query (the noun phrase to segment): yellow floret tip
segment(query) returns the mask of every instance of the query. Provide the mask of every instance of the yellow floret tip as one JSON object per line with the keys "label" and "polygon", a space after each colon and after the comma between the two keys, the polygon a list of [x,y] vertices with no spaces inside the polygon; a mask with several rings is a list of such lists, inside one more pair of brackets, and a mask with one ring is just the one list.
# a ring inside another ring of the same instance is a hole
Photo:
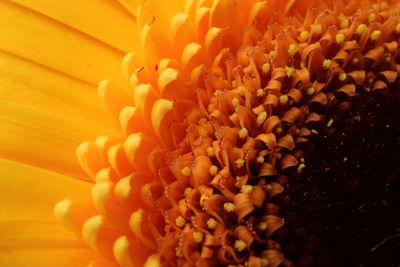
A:
{"label": "yellow floret tip", "polygon": [[287,95],[283,95],[279,97],[279,100],[282,105],[283,105],[287,103],[289,99]]}
{"label": "yellow floret tip", "polygon": [[218,171],[218,167],[214,165],[212,165],[209,170],[210,175],[215,176],[216,175]]}
{"label": "yellow floret tip", "polygon": [[361,24],[357,27],[356,32],[356,33],[360,35],[367,31],[368,29],[367,25],[365,24]]}
{"label": "yellow floret tip", "polygon": [[199,232],[195,231],[197,232],[193,232],[193,238],[196,243],[202,243],[203,241],[204,236],[203,233]]}
{"label": "yellow floret tip", "polygon": [[239,105],[239,103],[240,103],[238,98],[234,97],[236,98],[233,98],[231,102],[234,107],[235,105],[235,107]]}
{"label": "yellow floret tip", "polygon": [[376,19],[376,14],[375,13],[371,13],[368,18],[368,21],[371,22],[375,21]]}
{"label": "yellow floret tip", "polygon": [[236,240],[234,246],[234,247],[237,251],[241,252],[246,249],[247,245],[246,244],[243,240]]}
{"label": "yellow floret tip", "polygon": [[186,220],[181,216],[178,216],[175,220],[175,222],[178,227],[182,227],[186,224]]}
{"label": "yellow floret tip", "polygon": [[238,91],[239,95],[244,96],[246,91],[246,87],[241,85],[238,87]]}
{"label": "yellow floret tip", "polygon": [[341,21],[340,26],[342,29],[348,28],[349,26],[349,20],[346,18]]}
{"label": "yellow floret tip", "polygon": [[270,64],[269,63],[265,63],[264,65],[263,63],[262,70],[263,73],[268,73],[270,70]]}
{"label": "yellow floret tip", "polygon": [[341,44],[344,40],[345,39],[345,35],[342,33],[340,33],[336,35],[335,39],[337,44]]}
{"label": "yellow floret tip", "polygon": [[207,220],[207,225],[209,229],[214,229],[216,227],[217,223],[217,221],[215,219],[211,218]]}
{"label": "yellow floret tip", "polygon": [[267,117],[267,113],[264,111],[265,112],[261,112],[257,117],[257,124],[259,125],[263,124]]}
{"label": "yellow floret tip", "polygon": [[371,33],[370,38],[370,39],[374,41],[378,40],[382,33],[380,30],[375,30]]}
{"label": "yellow floret tip", "polygon": [[238,168],[242,168],[243,167],[245,163],[244,159],[238,159],[234,162],[236,163],[236,167]]}
{"label": "yellow floret tip", "polygon": [[243,193],[247,193],[248,194],[252,192],[253,188],[253,186],[249,185],[243,185],[241,189],[242,194]]}
{"label": "yellow floret tip", "polygon": [[322,66],[324,67],[322,68],[329,69],[332,65],[332,60],[328,59],[325,59],[323,62]]}
{"label": "yellow floret tip", "polygon": [[190,176],[191,172],[191,171],[190,167],[186,167],[188,166],[184,167],[181,171],[184,176]]}
{"label": "yellow floret tip", "polygon": [[248,134],[248,130],[245,128],[241,128],[238,133],[239,137],[241,138],[245,138]]}
{"label": "yellow floret tip", "polygon": [[214,155],[214,148],[212,147],[208,147],[206,150],[207,154],[209,157],[213,157]]}
{"label": "yellow floret tip", "polygon": [[287,66],[285,67],[286,73],[286,74],[289,78],[290,77],[294,74],[295,70],[295,68]]}
{"label": "yellow floret tip", "polygon": [[225,211],[229,212],[233,212],[235,209],[235,205],[233,203],[229,202],[226,203],[225,202],[223,207]]}
{"label": "yellow floret tip", "polygon": [[289,46],[288,51],[291,56],[292,56],[298,52],[299,50],[298,46],[295,44],[293,43]]}
{"label": "yellow floret tip", "polygon": [[309,36],[309,32],[307,31],[302,31],[299,36],[298,39],[300,43],[306,42],[308,40]]}
{"label": "yellow floret tip", "polygon": [[346,80],[347,76],[347,74],[345,73],[341,73],[339,76],[339,80],[342,81]]}

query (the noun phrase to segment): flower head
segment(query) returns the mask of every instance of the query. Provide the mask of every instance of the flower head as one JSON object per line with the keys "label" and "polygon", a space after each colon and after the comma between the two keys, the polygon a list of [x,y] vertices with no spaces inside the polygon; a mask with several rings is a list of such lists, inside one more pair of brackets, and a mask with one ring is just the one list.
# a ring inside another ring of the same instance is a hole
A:
{"label": "flower head", "polygon": [[[344,129],[354,101],[367,105],[365,99],[394,96],[399,69],[397,65],[400,16],[400,6],[394,3],[363,1],[238,1],[234,0],[190,1],[159,11],[158,2],[147,0],[139,5],[135,14],[141,46],[133,53],[127,54],[122,61],[122,74],[129,85],[128,89],[111,79],[98,83],[98,95],[119,124],[121,134],[102,135],[91,141],[85,141],[75,150],[79,163],[93,182],[90,201],[69,197],[57,203],[54,210],[57,218],[103,257],[104,262],[126,266],[217,266],[221,265],[250,266],[293,266],[294,262],[311,266],[319,238],[312,235],[305,248],[299,248],[294,237],[305,238],[307,219],[313,215],[306,209],[307,218],[302,218],[295,208],[304,208],[306,201],[290,199],[304,186],[301,178],[310,174],[310,164],[316,170],[313,144],[331,138]],[[328,257],[314,260],[323,265]]]}

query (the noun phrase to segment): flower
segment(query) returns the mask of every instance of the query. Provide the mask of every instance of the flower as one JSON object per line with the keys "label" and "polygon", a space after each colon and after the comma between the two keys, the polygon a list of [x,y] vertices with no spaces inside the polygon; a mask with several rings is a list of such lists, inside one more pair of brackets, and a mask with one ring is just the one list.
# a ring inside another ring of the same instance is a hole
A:
{"label": "flower", "polygon": [[[103,29],[93,25],[100,17],[86,17],[83,21],[75,20],[81,9],[65,14],[51,5],[32,3],[2,3],[7,19],[21,18],[16,34],[2,37],[6,40],[4,59],[18,63],[11,72],[12,84],[23,87],[6,94],[3,114],[12,114],[4,133],[14,133],[11,138],[25,137],[22,143],[12,140],[5,142],[3,163],[9,171],[18,170],[19,181],[5,180],[12,193],[6,199],[11,204],[22,183],[29,186],[23,203],[34,200],[41,191],[41,204],[32,206],[32,211],[23,210],[21,218],[37,219],[43,213],[26,215],[47,208],[56,196],[68,195],[55,205],[54,212],[59,221],[93,249],[90,253],[73,240],[74,264],[92,258],[91,266],[217,266],[221,265],[250,266],[306,266],[342,263],[342,255],[329,254],[336,243],[330,229],[343,226],[333,218],[321,219],[314,214],[342,202],[332,197],[331,188],[340,188],[334,195],[355,191],[366,179],[358,179],[358,172],[348,178],[349,169],[364,163],[365,155],[375,159],[375,149],[382,144],[365,133],[364,127],[381,135],[383,127],[387,144],[394,141],[398,128],[397,52],[400,29],[399,5],[393,2],[353,1],[240,1],[232,0],[163,2],[147,0],[135,6],[126,1],[88,5],[95,16],[106,7],[112,7]],[[98,83],[97,93],[118,125],[118,129],[103,116],[98,105],[93,102],[92,84],[106,77],[111,77]],[[78,162],[90,179],[78,172],[69,152],[75,139],[87,139],[75,150]],[[395,150],[388,149],[387,179],[397,173]],[[50,42],[42,45],[42,53],[30,53],[39,29]],[[368,139],[367,152],[347,151],[357,138]],[[331,171],[333,159],[342,160],[344,170],[338,173]],[[379,171],[366,167],[359,168],[366,177],[376,176]],[[123,57],[121,75],[115,66],[120,54],[134,50]],[[66,55],[53,48],[60,42],[68,44]],[[37,130],[32,133],[20,122],[29,119]],[[45,87],[34,92],[40,95],[24,95],[27,87]],[[34,177],[43,176],[44,182],[32,181],[26,173]],[[380,200],[392,199],[390,191],[386,190]],[[336,177],[321,183],[320,174]],[[44,238],[46,234],[41,223],[36,231]],[[49,140],[56,143],[54,152],[47,149]],[[48,66],[65,75],[42,69],[41,65]],[[5,264],[17,264],[11,253]],[[16,230],[35,225],[24,221]],[[69,179],[65,175],[75,176],[92,183]],[[51,17],[66,24],[48,23]],[[77,64],[73,57],[78,57],[85,64]],[[104,42],[92,44],[93,37]],[[48,241],[37,245],[49,245],[57,243]],[[63,233],[60,238],[74,239]],[[41,259],[39,266],[49,264]],[[26,147],[27,139],[34,148]],[[40,262],[32,256],[33,264]],[[42,75],[35,75],[39,68]]]}

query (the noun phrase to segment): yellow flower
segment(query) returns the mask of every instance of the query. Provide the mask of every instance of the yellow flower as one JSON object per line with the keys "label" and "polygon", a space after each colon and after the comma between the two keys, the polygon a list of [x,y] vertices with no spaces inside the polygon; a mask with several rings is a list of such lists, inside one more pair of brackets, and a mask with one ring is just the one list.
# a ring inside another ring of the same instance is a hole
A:
{"label": "yellow flower", "polygon": [[[390,95],[397,80],[397,41],[400,35],[400,6],[393,1],[353,1],[273,0],[269,1],[247,0],[145,0],[139,2],[126,0],[34,1],[10,0],[0,2],[0,114],[1,118],[0,139],[0,221],[2,232],[0,236],[0,266],[182,266],[246,265],[251,266],[292,266],[292,261],[309,262],[310,244],[303,250],[295,249],[285,231],[301,235],[305,230],[292,222],[295,211],[286,210],[293,188],[287,185],[289,180],[311,174],[309,166],[318,171],[302,143],[323,142],[331,129],[340,131],[340,122],[350,110],[355,96],[381,90]],[[356,114],[351,123],[365,122]]]}

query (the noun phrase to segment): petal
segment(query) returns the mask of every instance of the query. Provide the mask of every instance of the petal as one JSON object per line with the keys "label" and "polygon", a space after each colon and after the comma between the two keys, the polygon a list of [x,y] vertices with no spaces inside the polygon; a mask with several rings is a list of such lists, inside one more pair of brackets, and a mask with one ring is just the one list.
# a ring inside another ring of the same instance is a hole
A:
{"label": "petal", "polygon": [[8,160],[0,159],[0,188],[8,188],[0,192],[0,220],[26,220],[33,221],[39,219],[43,221],[55,221],[53,210],[54,204],[61,199],[69,195],[85,196],[90,194],[91,184],[80,180],[75,179],[39,168]]}
{"label": "petal", "polygon": [[99,42],[92,38],[82,33],[42,15],[38,13],[12,3],[1,1],[0,6],[2,16],[0,16],[0,49],[7,51],[51,68],[81,79],[88,82],[96,84],[105,78],[109,78],[117,80],[122,80],[122,74],[120,70],[120,63],[123,57],[123,53]]}
{"label": "petal", "polygon": [[8,188],[0,192],[0,226],[2,230],[0,237],[0,266],[35,266],[39,267],[54,266],[83,266],[88,264],[96,255],[91,251],[71,233],[66,230],[62,225],[57,222],[53,214],[53,206],[55,202],[66,195],[73,194],[88,194],[91,184],[59,174],[8,160],[0,159],[0,188]]}
{"label": "petal", "polygon": [[42,67],[6,53],[0,51],[0,70],[2,74],[0,78],[0,157],[7,158],[50,169],[77,177],[86,177],[79,167],[75,158],[75,149],[83,139],[92,139],[101,133],[112,132],[110,124],[104,114],[97,100],[95,87],[80,81]]}
{"label": "petal", "polygon": [[71,233],[64,229],[62,225],[55,222],[18,221],[9,220],[1,220],[0,225],[2,232],[0,239],[0,266],[14,266],[45,267],[58,266],[62,267],[75,266],[85,266],[96,256],[95,252],[90,249],[80,241]]}
{"label": "petal", "polygon": [[[41,0],[30,1],[18,0],[9,0],[13,2],[47,16],[55,20],[93,37],[113,47],[125,52],[138,51],[137,47],[139,38],[136,29],[136,22],[134,17],[125,10],[126,9],[114,1],[104,0],[75,0],[63,1]],[[90,15],[87,14],[90,9]]]}

